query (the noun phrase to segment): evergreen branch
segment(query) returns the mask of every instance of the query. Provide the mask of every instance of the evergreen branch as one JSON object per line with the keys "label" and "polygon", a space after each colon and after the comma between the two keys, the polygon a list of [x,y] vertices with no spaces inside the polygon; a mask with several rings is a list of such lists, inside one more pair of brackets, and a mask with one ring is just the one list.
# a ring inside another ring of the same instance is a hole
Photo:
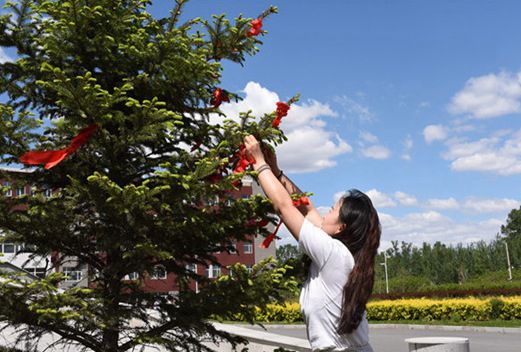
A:
{"label": "evergreen branch", "polygon": [[171,32],[176,24],[177,24],[179,17],[181,14],[183,6],[189,1],[187,0],[176,0],[176,5],[172,11],[171,12],[171,18],[169,19],[168,26],[168,32]]}

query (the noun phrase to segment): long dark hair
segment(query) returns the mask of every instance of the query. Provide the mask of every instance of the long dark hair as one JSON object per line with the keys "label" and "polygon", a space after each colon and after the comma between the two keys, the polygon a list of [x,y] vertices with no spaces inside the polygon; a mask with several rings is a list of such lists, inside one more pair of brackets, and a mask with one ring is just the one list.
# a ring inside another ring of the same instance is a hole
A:
{"label": "long dark hair", "polygon": [[337,329],[339,334],[351,333],[359,326],[368,300],[373,288],[375,272],[374,268],[377,251],[380,241],[381,229],[378,215],[371,201],[367,195],[353,188],[343,197],[339,215],[342,223],[346,225],[343,231],[332,238],[341,241],[349,250],[355,259],[355,264],[343,289],[342,311],[339,325]]}

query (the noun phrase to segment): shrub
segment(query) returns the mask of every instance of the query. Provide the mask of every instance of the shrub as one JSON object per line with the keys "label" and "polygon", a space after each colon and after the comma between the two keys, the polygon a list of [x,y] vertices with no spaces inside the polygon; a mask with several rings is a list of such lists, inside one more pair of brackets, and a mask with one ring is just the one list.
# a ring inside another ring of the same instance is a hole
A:
{"label": "shrub", "polygon": [[491,288],[469,289],[458,289],[456,284],[453,289],[441,289],[430,291],[400,292],[394,292],[387,294],[373,294],[371,297],[372,300],[393,300],[405,298],[447,298],[466,297],[473,296],[477,297],[494,296],[516,296],[521,295],[521,287],[515,288]]}
{"label": "shrub", "polygon": [[[521,296],[515,297],[497,297],[490,299],[485,299],[473,297],[467,298],[439,299],[429,299],[425,298],[417,299],[385,300],[368,302],[367,307],[367,319],[379,321],[392,320],[451,320],[456,322],[463,321],[484,321],[492,319],[512,320],[521,319]],[[257,309],[255,320],[259,322],[285,322],[290,323],[304,321],[298,303],[288,303],[284,305],[269,304],[265,310]],[[238,315],[235,320],[242,320]]]}
{"label": "shrub", "polygon": [[378,301],[368,303],[367,308],[367,316],[369,320],[453,320],[457,321],[464,320],[482,321],[499,318],[506,320],[521,319],[521,297],[515,297],[486,299],[472,298],[435,300],[426,298],[416,299],[409,299]]}

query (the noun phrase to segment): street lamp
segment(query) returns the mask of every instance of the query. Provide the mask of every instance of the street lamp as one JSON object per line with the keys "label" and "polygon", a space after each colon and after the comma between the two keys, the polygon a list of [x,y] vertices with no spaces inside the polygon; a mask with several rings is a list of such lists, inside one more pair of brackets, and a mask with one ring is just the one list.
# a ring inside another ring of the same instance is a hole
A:
{"label": "street lamp", "polygon": [[386,289],[386,293],[389,294],[388,274],[387,265],[387,256],[385,251],[384,253],[384,262],[379,264],[384,266],[385,274]]}
{"label": "street lamp", "polygon": [[509,277],[508,281],[512,281],[512,269],[510,261],[508,248],[508,244],[506,241],[504,242],[505,246],[507,261]]}

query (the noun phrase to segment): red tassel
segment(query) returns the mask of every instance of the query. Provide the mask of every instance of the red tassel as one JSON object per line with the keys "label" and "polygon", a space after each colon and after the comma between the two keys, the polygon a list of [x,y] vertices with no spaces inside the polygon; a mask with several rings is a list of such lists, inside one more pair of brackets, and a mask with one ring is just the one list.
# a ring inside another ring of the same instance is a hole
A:
{"label": "red tassel", "polygon": [[272,127],[274,128],[278,127],[282,119],[282,117],[287,116],[290,106],[284,102],[277,102],[276,117],[272,123]]}
{"label": "red tassel", "polygon": [[96,124],[93,124],[80,131],[80,133],[75,137],[73,139],[67,148],[59,150],[41,151],[29,151],[23,154],[19,159],[23,163],[31,165],[36,165],[45,164],[45,169],[49,169],[57,165],[69,155],[73,153],[81,146],[87,142],[95,131],[100,127]]}
{"label": "red tassel", "polygon": [[228,95],[226,91],[220,88],[216,88],[213,93],[213,97],[210,102],[213,106],[214,108],[218,108],[224,100],[225,103],[226,102],[230,102],[229,96]]}
{"label": "red tassel", "polygon": [[262,23],[262,19],[261,18],[255,19],[250,22],[251,27],[249,31],[246,34],[247,37],[260,35],[259,34],[261,33]]}
{"label": "red tassel", "polygon": [[237,163],[233,172],[235,174],[244,172],[249,165],[255,163],[255,159],[251,156],[246,153],[245,150],[245,146],[244,144],[240,146],[240,150],[238,154],[239,160]]}
{"label": "red tassel", "polygon": [[264,240],[260,245],[259,247],[264,249],[268,248],[273,240],[274,240],[279,229],[282,224],[282,221],[279,221],[279,222],[274,231],[274,232],[267,236]]}
{"label": "red tassel", "polygon": [[296,200],[293,200],[293,204],[296,208],[297,207],[304,205],[309,205],[310,203],[309,198],[307,196],[303,196]]}

